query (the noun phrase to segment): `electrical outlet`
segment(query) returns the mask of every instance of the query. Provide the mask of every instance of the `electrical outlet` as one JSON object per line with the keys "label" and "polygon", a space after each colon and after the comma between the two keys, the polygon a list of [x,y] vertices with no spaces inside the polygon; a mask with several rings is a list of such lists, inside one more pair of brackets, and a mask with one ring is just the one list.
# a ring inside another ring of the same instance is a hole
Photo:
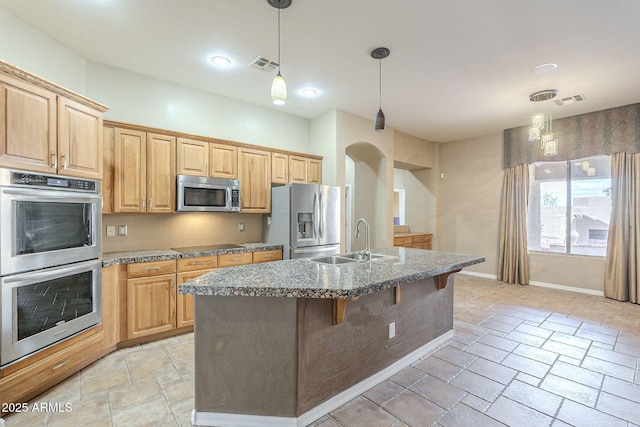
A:
{"label": "electrical outlet", "polygon": [[395,322],[393,322],[389,324],[389,339],[394,338],[396,334]]}
{"label": "electrical outlet", "polygon": [[127,236],[127,225],[119,225],[118,228],[118,235],[121,236]]}
{"label": "electrical outlet", "polygon": [[238,226],[238,230],[239,232],[243,232],[245,229],[245,224],[243,223],[239,223]]}
{"label": "electrical outlet", "polygon": [[115,226],[107,226],[106,229],[106,236],[109,237],[113,237],[116,235],[115,230]]}

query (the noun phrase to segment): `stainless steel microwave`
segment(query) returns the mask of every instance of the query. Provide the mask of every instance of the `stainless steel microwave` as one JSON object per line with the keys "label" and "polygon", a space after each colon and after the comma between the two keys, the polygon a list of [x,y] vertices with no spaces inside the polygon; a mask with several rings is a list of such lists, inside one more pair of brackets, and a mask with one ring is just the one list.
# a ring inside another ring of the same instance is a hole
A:
{"label": "stainless steel microwave", "polygon": [[177,180],[177,211],[198,212],[239,212],[241,208],[240,197],[240,185],[239,180],[202,177],[185,175],[178,175]]}

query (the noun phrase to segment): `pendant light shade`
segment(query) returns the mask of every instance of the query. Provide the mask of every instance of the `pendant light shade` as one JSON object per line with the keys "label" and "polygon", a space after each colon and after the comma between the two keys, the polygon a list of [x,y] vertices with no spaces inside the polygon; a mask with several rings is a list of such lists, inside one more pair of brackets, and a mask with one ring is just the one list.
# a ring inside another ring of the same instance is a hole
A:
{"label": "pendant light shade", "polygon": [[271,88],[271,92],[272,102],[277,105],[281,105],[285,104],[287,97],[287,90],[286,83],[279,71],[278,73],[272,82]]}
{"label": "pendant light shade", "polygon": [[376,113],[375,124],[375,130],[377,131],[381,131],[385,130],[386,125],[385,120],[385,116],[382,110],[380,108],[377,114]]}
{"label": "pendant light shade", "polygon": [[389,49],[384,47],[380,47],[375,49],[371,52],[371,57],[379,60],[379,110],[376,116],[374,126],[375,131],[384,131],[386,127],[386,123],[385,116],[381,108],[382,83],[381,66],[382,59],[388,57],[390,53]]}
{"label": "pendant light shade", "polygon": [[280,36],[280,10],[290,6],[293,0],[267,0],[270,5],[278,10],[278,52],[278,72],[272,82],[271,91],[272,102],[276,105],[281,105],[285,104],[287,97],[287,90],[286,83],[281,73],[280,68],[281,59],[280,58],[280,49],[281,45]]}

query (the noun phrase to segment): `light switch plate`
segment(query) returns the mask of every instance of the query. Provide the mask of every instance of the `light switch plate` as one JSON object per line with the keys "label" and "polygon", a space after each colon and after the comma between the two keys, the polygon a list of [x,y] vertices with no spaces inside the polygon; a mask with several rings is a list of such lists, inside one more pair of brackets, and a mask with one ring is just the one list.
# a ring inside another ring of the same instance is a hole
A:
{"label": "light switch plate", "polygon": [[389,339],[394,338],[396,334],[395,322],[393,322],[389,324]]}
{"label": "light switch plate", "polygon": [[127,226],[125,225],[119,225],[118,228],[118,235],[121,236],[127,236]]}

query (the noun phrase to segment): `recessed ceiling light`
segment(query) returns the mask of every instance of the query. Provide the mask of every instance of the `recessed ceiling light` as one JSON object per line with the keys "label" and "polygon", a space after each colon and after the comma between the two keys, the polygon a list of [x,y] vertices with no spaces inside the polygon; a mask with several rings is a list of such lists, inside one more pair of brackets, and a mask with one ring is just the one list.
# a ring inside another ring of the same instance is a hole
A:
{"label": "recessed ceiling light", "polygon": [[223,67],[230,66],[231,62],[228,58],[221,56],[215,56],[211,58],[211,60],[214,64],[218,66]]}
{"label": "recessed ceiling light", "polygon": [[558,67],[558,64],[552,63],[545,63],[547,64],[542,64],[537,66],[532,69],[532,74],[540,74],[550,72],[554,70]]}
{"label": "recessed ceiling light", "polygon": [[317,95],[317,90],[312,88],[306,88],[301,90],[301,94],[304,96],[309,97],[313,97]]}

